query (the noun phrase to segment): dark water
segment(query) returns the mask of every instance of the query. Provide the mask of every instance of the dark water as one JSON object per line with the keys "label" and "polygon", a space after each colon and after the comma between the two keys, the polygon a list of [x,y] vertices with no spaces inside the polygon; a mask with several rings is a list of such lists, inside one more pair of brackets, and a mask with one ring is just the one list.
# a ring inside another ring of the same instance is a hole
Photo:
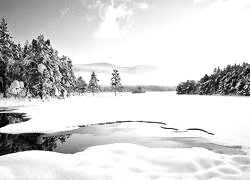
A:
{"label": "dark water", "polygon": [[[140,121],[134,122],[130,121],[122,122],[118,121],[116,122],[111,122],[85,127],[79,127],[79,129],[51,134],[28,133],[22,134],[10,134],[0,133],[0,155],[3,155],[16,152],[31,150],[38,150],[53,151],[63,153],[73,153],[80,152],[89,147],[97,145],[101,145],[115,143],[131,143],[149,147],[166,148],[181,148],[202,147],[218,153],[235,154],[244,154],[240,146],[225,146],[213,143],[203,137],[182,137],[185,132],[181,132],[174,128],[162,127],[163,123],[157,122],[146,122]],[[178,133],[179,137],[145,137],[137,133],[138,128],[145,126],[150,126],[153,124],[151,123],[158,124],[159,128]],[[25,122],[29,120],[28,116],[23,113],[12,113],[11,111],[4,109],[0,114],[0,128],[9,124]],[[201,129],[191,129],[190,130],[200,131],[212,135],[214,134]],[[140,126],[137,126],[139,122]]]}
{"label": "dark water", "polygon": [[29,119],[26,115],[25,113],[11,113],[12,110],[0,110],[0,128],[5,126],[9,124],[11,124],[23,122],[28,121]]}

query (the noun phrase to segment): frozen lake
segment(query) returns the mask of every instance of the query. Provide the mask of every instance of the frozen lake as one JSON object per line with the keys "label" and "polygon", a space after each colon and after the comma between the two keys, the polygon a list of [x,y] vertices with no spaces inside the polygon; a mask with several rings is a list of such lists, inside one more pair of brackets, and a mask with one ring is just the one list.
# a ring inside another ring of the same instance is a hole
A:
{"label": "frozen lake", "polygon": [[[104,144],[126,142],[153,147],[190,147],[194,146],[201,147],[203,146],[215,150],[227,148],[221,151],[231,152],[227,147],[236,147],[231,151],[235,151],[240,147],[250,147],[250,119],[248,114],[250,105],[250,99],[246,97],[208,96],[184,95],[176,95],[175,92],[148,92],[144,94],[138,94],[124,93],[116,97],[111,93],[102,93],[95,96],[85,95],[78,97],[73,97],[63,100],[53,100],[49,102],[30,102],[27,104],[18,101],[17,105],[25,104],[25,106],[13,107],[14,104],[8,104],[11,105],[3,110],[14,109],[9,112],[24,113],[31,119],[22,123],[12,124],[1,128],[0,132],[13,134],[24,133],[50,134],[46,136],[71,134],[72,135],[63,146],[59,142],[56,151],[61,152],[77,152],[90,146]],[[213,144],[211,147],[204,144]],[[80,144],[76,142],[87,142]]]}
{"label": "frozen lake", "polygon": [[[95,96],[87,95],[61,100],[52,100],[48,102],[43,102],[32,100],[32,102],[9,100],[1,105],[0,151],[0,172],[4,179],[146,179],[200,179],[204,180],[214,178],[226,180],[231,179],[247,180],[250,176],[250,149],[250,123],[248,113],[250,102],[248,97],[200,96],[177,95],[173,92],[135,94],[125,93],[116,97],[112,93],[99,94]],[[8,125],[8,122],[14,123]]]}

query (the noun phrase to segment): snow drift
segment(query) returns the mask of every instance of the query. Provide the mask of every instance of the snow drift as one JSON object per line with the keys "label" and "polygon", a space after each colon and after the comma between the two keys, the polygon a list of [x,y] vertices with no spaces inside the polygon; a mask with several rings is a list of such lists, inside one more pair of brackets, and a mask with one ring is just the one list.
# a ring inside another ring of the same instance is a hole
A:
{"label": "snow drift", "polygon": [[53,152],[39,151],[29,151],[6,155],[0,157],[0,168],[1,180],[54,179],[62,180],[64,179],[105,180],[117,179],[122,180],[134,179],[147,180],[176,179],[194,179],[205,180],[210,179],[231,180],[235,179],[240,180],[247,180],[250,176],[250,156],[217,154],[211,151],[201,148],[181,149],[159,148],[150,148],[142,146],[130,144],[109,144],[111,145],[94,146],[82,152],[71,154],[62,154]]}

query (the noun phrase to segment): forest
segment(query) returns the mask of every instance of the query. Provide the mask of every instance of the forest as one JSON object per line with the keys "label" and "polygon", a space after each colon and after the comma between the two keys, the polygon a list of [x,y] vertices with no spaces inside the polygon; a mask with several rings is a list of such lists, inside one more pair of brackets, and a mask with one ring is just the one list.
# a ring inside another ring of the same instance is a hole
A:
{"label": "forest", "polygon": [[224,68],[223,69],[219,68],[220,67],[214,69],[213,73],[209,75],[205,74],[201,79],[197,81],[193,80],[188,80],[179,84],[178,85],[176,89],[177,94],[188,94],[209,95],[213,95],[217,94],[220,95],[230,95],[249,96],[250,94],[250,64],[244,62],[240,65],[235,64],[233,65],[228,65]]}
{"label": "forest", "polygon": [[[0,23],[0,93],[5,97],[12,97],[10,96],[20,97],[39,98],[44,99],[51,97],[64,98],[73,94],[81,94],[86,92],[90,92],[93,94],[102,90],[98,83],[97,75],[93,71],[88,85],[82,77],[76,78],[74,74],[72,60],[64,55],[60,57],[57,50],[53,48],[49,39],[45,39],[44,35],[41,34],[30,42],[26,41],[23,47],[20,43],[16,44],[8,29],[6,20],[4,18]],[[110,91],[117,92],[122,92],[122,87],[120,81],[121,79],[117,70],[115,70],[112,74]]]}
{"label": "forest", "polygon": [[60,57],[58,54],[58,51],[53,48],[49,39],[45,39],[43,35],[39,35],[38,37],[34,39],[30,42],[26,41],[23,47],[20,43],[16,44],[13,39],[8,29],[5,19],[2,19],[0,26],[0,91],[3,95],[5,97],[13,95],[20,95],[32,97],[38,97],[42,98],[48,96],[58,96],[67,92],[73,92],[76,84],[76,79],[73,71],[72,70],[72,60],[65,56]]}

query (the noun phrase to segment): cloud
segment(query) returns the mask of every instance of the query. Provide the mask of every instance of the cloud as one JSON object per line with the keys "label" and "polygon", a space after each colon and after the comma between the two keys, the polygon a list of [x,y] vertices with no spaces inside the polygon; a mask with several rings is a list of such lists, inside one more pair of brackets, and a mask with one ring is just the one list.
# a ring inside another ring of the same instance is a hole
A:
{"label": "cloud", "polygon": [[63,9],[61,12],[60,17],[62,18],[69,12],[70,8],[66,7],[68,8]]}
{"label": "cloud", "polygon": [[[246,9],[242,9],[250,2],[247,0],[218,0],[210,4],[195,16],[188,18],[172,27],[166,34],[171,34],[171,36],[167,37],[169,49],[171,49],[170,53],[175,52],[171,56],[172,59],[176,59],[183,63],[187,63],[182,67],[190,67],[200,65],[200,68],[195,69],[195,71],[189,74],[201,71],[201,74],[211,71],[214,67],[218,66],[223,67],[224,65],[238,63],[249,60],[250,56],[249,52],[250,38],[249,34],[250,30],[249,22],[250,12]],[[186,59],[187,61],[183,61],[180,59]],[[167,44],[163,47],[166,48]],[[183,53],[178,53],[178,51]]]}
{"label": "cloud", "polygon": [[114,4],[112,4],[106,8],[105,14],[98,30],[95,35],[96,35],[96,37],[104,39],[115,39],[123,37],[129,30],[131,26],[131,18],[133,14],[133,11],[129,10],[127,10],[125,6],[123,4],[116,7],[114,7]]}
{"label": "cloud", "polygon": [[127,0],[100,0],[94,1],[86,0],[82,0],[83,7],[87,7],[88,13],[86,14],[86,18],[88,22],[98,22],[99,24],[98,28],[95,33],[95,37],[103,39],[117,39],[121,38],[127,34],[131,28],[132,27],[132,23],[133,17],[136,12],[138,9],[145,10],[149,8],[149,6],[146,2],[142,2],[142,0],[133,0],[135,1]]}
{"label": "cloud", "polygon": [[138,6],[140,9],[148,9],[149,7],[149,5],[143,2],[141,3],[139,3]]}
{"label": "cloud", "polygon": [[212,0],[195,0],[192,2],[197,3],[206,3]]}

